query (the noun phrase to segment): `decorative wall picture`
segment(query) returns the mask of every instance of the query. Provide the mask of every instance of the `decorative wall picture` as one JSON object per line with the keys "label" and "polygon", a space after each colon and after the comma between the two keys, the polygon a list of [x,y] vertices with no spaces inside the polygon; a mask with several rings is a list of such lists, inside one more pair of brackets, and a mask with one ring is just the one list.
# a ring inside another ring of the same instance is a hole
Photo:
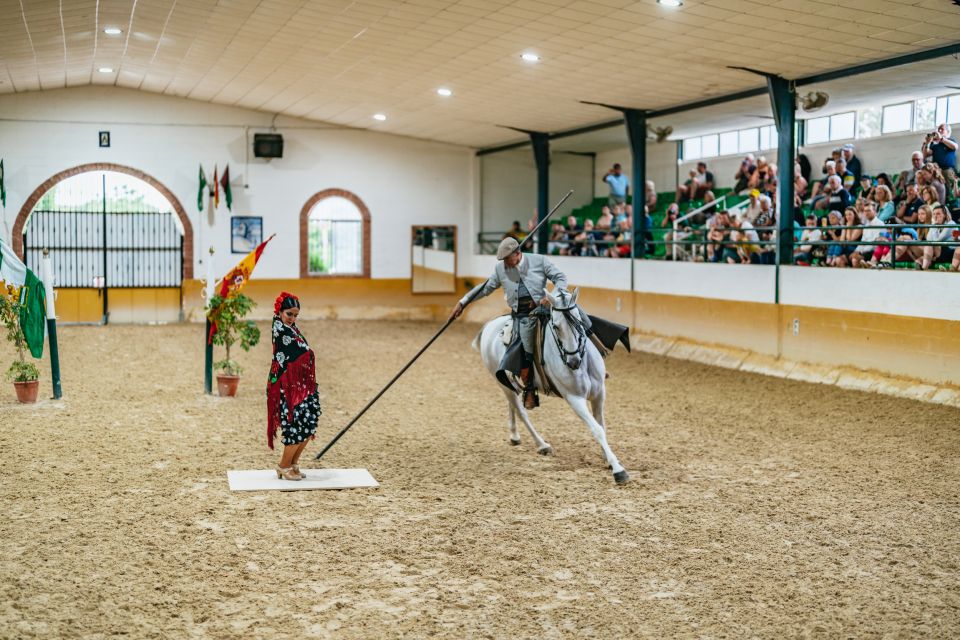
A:
{"label": "decorative wall picture", "polygon": [[257,247],[262,241],[262,217],[242,216],[235,216],[231,218],[231,252],[243,254],[248,253]]}

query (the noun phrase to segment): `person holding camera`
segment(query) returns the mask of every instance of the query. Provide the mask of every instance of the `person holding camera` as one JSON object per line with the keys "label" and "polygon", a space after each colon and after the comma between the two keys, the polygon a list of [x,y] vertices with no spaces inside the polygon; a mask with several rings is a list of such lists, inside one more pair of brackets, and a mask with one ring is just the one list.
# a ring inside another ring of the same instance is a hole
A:
{"label": "person holding camera", "polygon": [[629,195],[629,179],[623,174],[621,164],[615,163],[610,170],[608,170],[602,179],[609,186],[608,205],[612,207],[618,204],[625,204],[627,196]]}
{"label": "person holding camera", "polygon": [[934,163],[940,167],[949,186],[954,187],[956,180],[956,169],[958,144],[956,139],[951,136],[951,129],[947,122],[939,125],[937,131],[926,134],[924,143],[922,147],[924,158],[928,158]]}

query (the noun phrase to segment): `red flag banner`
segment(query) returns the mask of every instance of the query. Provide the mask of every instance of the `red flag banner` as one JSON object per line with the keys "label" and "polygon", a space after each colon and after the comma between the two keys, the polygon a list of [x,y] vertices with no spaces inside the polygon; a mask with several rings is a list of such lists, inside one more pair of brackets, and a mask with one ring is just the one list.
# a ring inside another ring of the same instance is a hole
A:
{"label": "red flag banner", "polygon": [[220,195],[220,186],[218,178],[218,172],[215,164],[215,168],[213,178],[214,195],[213,196],[213,208],[215,209],[219,207]]}
{"label": "red flag banner", "polygon": [[[249,280],[256,265],[268,242],[274,238],[275,233],[248,254],[230,271],[223,278],[216,289],[216,294],[225,300],[238,294]],[[216,324],[211,320],[211,329],[208,339],[208,343],[211,339],[216,332]],[[208,311],[208,318],[213,317],[218,309],[212,308]]]}

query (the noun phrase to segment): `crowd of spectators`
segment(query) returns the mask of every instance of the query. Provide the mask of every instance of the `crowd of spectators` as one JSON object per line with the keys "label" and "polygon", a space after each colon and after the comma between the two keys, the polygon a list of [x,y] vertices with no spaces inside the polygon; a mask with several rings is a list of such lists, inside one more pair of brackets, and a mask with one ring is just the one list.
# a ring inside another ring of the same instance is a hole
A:
{"label": "crowd of spectators", "polygon": [[[797,156],[793,173],[795,200],[791,214],[794,231],[794,260],[795,264],[861,268],[890,266],[892,262],[912,261],[917,269],[939,268],[957,270],[960,266],[960,230],[950,209],[960,214],[960,193],[956,165],[958,145],[948,124],[944,124],[925,136],[921,148],[910,155],[909,167],[892,178],[886,173],[866,175],[853,143],[834,149],[821,165],[822,176],[814,178],[810,161],[803,153]],[[674,201],[668,205],[659,226],[667,259],[739,263],[773,264],[776,256],[778,167],[762,156],[745,155],[734,176],[734,193],[747,199],[729,210],[717,207],[714,174],[700,161],[676,190]],[[602,178],[609,188],[608,201],[597,221],[570,216],[564,224],[555,223],[550,228],[548,252],[559,256],[630,257],[634,209],[627,201],[631,185],[620,164],[614,164]],[[654,182],[647,180],[644,191],[644,214],[648,231],[654,226],[649,212],[656,209],[657,195]],[[508,234],[521,240],[528,251],[534,239],[526,237],[537,221],[534,215],[525,231],[517,220]],[[650,230],[645,239],[654,240]]]}

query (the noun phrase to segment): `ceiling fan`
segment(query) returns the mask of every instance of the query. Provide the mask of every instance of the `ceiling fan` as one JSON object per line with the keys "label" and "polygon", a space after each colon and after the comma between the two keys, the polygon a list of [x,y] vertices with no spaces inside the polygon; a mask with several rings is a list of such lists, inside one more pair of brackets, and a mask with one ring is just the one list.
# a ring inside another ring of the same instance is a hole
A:
{"label": "ceiling fan", "polygon": [[818,110],[827,104],[829,100],[829,95],[822,91],[814,91],[799,97],[800,105],[804,111],[810,112]]}
{"label": "ceiling fan", "polygon": [[649,133],[652,133],[656,143],[663,143],[673,132],[672,126],[653,127],[649,125],[647,128]]}

